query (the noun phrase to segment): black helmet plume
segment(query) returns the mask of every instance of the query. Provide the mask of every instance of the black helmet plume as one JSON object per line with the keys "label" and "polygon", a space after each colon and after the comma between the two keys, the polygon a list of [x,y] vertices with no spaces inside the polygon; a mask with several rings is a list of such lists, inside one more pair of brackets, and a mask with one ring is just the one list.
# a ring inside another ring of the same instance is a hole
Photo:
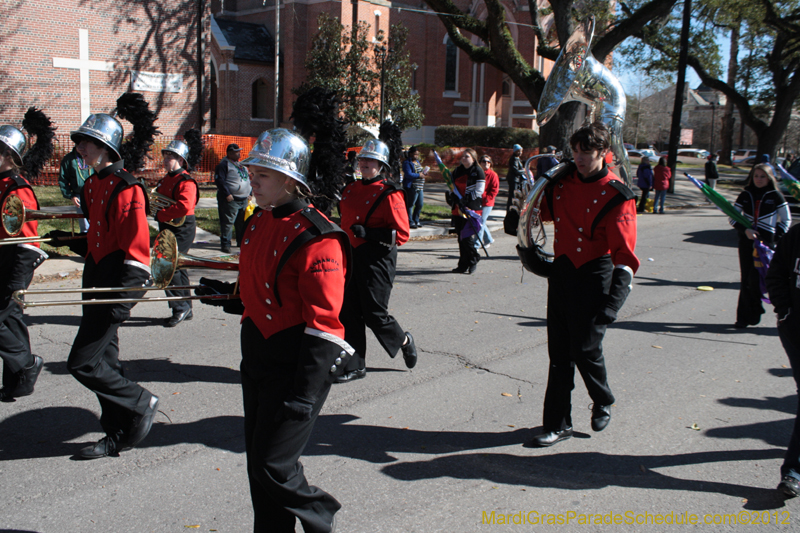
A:
{"label": "black helmet plume", "polygon": [[126,171],[135,172],[144,168],[146,156],[154,142],[155,136],[161,132],[155,126],[156,114],[149,109],[149,104],[140,93],[125,93],[118,98],[116,112],[119,117],[128,121],[133,125],[133,135],[121,145],[119,151],[122,158],[125,162]]}
{"label": "black helmet plume", "polygon": [[52,126],[51,120],[41,111],[34,107],[30,107],[25,114],[22,125],[29,135],[36,137],[36,142],[28,151],[23,158],[22,162],[25,175],[30,180],[37,178],[42,169],[48,160],[52,157],[54,150],[53,140],[55,135],[56,128]]}
{"label": "black helmet plume", "polygon": [[326,214],[330,214],[332,207],[339,201],[339,193],[345,183],[346,151],[346,138],[345,121],[340,118],[340,101],[335,91],[314,87],[299,96],[293,105],[293,112],[291,116],[298,133],[308,141],[313,138],[313,151],[311,155],[307,182],[314,198],[314,205]]}

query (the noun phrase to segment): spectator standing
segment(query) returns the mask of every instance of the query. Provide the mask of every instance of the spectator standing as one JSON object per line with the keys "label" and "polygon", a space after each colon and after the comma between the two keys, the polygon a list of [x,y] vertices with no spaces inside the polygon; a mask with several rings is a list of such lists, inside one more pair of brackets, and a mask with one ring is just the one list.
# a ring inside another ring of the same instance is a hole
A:
{"label": "spectator standing", "polygon": [[719,177],[717,166],[717,154],[711,154],[708,160],[705,165],[705,181],[709,188],[714,189],[716,188],[716,184]]}
{"label": "spectator standing", "polygon": [[477,239],[477,232],[464,231],[469,221],[462,215],[461,208],[470,210],[480,215],[482,207],[482,199],[485,187],[485,175],[483,169],[479,166],[477,153],[472,148],[466,148],[462,154],[461,163],[452,173],[454,186],[462,198],[458,198],[454,193],[446,193],[446,200],[452,208],[452,223],[458,236],[459,252],[458,266],[451,272],[463,274],[474,274],[480,259],[479,253],[475,246]]}
{"label": "spectator standing", "polygon": [[[482,211],[481,215],[482,221],[482,228],[478,235],[478,237],[485,247],[489,247],[494,240],[487,226],[487,221],[495,203],[495,199],[499,191],[499,177],[491,167],[493,163],[492,158],[487,155],[483,155],[480,160],[480,166],[483,168],[485,176],[485,186],[484,193],[482,197]],[[481,243],[477,242],[475,246],[479,247]]]}
{"label": "spectator standing", "polygon": [[661,156],[653,172],[654,174],[654,180],[655,198],[653,210],[655,214],[657,211],[660,215],[664,213],[664,204],[667,191],[669,187],[671,176],[671,170],[667,165],[665,158]]}
{"label": "spectator standing", "polygon": [[542,177],[545,173],[558,164],[558,161],[555,156],[556,149],[555,146],[550,145],[544,148],[544,154],[552,154],[547,157],[539,158],[537,162],[537,178]]}
{"label": "spectator standing", "polygon": [[[77,151],[75,146],[72,151],[63,158],[60,165],[59,180],[59,186],[63,197],[71,201],[75,206],[80,208],[80,198],[84,183],[93,170],[86,163]],[[84,233],[88,231],[88,219],[79,219],[79,224],[80,230]]]}
{"label": "spectator standing", "polygon": [[641,190],[641,197],[636,212],[641,213],[645,212],[646,205],[649,195],[650,190],[653,188],[654,175],[648,157],[643,157],[640,165],[637,170],[637,185]]}
{"label": "spectator standing", "polygon": [[423,192],[425,179],[428,171],[427,167],[423,168],[419,160],[419,150],[415,145],[408,149],[408,155],[403,164],[403,182],[407,198],[408,198],[407,204],[409,212],[408,216],[410,224],[410,228],[419,228],[422,226],[420,222],[420,216],[424,200]]}
{"label": "spectator standing", "polygon": [[519,144],[513,144],[513,153],[508,163],[508,169],[506,177],[506,180],[508,184],[508,195],[506,211],[509,211],[514,197],[514,192],[521,187],[521,181],[523,177],[524,166],[521,160],[522,148]]}
{"label": "spectator standing", "polygon": [[244,230],[244,215],[251,192],[251,188],[248,169],[240,163],[241,149],[236,143],[227,145],[226,157],[221,160],[215,170],[215,183],[218,189],[217,196],[220,227],[220,236],[221,252],[226,253],[231,253],[231,244],[232,233],[234,229],[236,234],[237,248],[240,244]]}

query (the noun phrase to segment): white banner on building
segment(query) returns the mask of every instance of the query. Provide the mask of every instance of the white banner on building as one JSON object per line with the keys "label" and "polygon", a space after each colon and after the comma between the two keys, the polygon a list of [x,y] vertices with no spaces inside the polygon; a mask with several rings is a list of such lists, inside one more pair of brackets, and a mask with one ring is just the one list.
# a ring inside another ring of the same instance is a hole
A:
{"label": "white banner on building", "polygon": [[183,74],[168,74],[147,72],[135,71],[131,71],[131,90],[136,91],[164,92],[181,93],[183,90]]}

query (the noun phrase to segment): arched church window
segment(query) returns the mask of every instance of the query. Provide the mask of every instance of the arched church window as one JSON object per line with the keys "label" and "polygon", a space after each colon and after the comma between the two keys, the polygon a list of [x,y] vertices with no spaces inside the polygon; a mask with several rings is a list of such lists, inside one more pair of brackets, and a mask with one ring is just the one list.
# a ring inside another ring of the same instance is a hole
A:
{"label": "arched church window", "polygon": [[445,66],[445,91],[457,91],[458,60],[458,50],[456,46],[452,41],[448,34],[445,38],[446,51]]}
{"label": "arched church window", "polygon": [[257,79],[252,85],[252,118],[257,118],[264,119],[268,118],[268,96],[269,94],[267,82],[262,79]]}

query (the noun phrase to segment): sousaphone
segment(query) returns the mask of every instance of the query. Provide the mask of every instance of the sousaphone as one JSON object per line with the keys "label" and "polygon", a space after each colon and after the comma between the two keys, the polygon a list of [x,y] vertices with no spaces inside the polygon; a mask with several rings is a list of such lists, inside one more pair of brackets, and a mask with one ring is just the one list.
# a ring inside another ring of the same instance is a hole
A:
{"label": "sousaphone", "polygon": [[[570,101],[577,101],[589,105],[588,122],[601,121],[610,129],[610,142],[615,174],[619,175],[627,186],[631,186],[631,172],[626,150],[624,149],[622,133],[626,110],[626,97],[619,80],[602,64],[591,55],[590,46],[594,28],[594,18],[590,17],[582,23],[565,44],[548,78],[538,105],[537,120],[540,126],[545,125],[555,114],[561,105]],[[520,219],[517,231],[518,244],[517,250],[524,267],[537,275],[548,277],[552,267],[552,254],[545,253],[546,236],[540,217],[540,206],[545,189],[571,173],[575,167],[571,162],[558,164],[536,181],[520,205]]]}

